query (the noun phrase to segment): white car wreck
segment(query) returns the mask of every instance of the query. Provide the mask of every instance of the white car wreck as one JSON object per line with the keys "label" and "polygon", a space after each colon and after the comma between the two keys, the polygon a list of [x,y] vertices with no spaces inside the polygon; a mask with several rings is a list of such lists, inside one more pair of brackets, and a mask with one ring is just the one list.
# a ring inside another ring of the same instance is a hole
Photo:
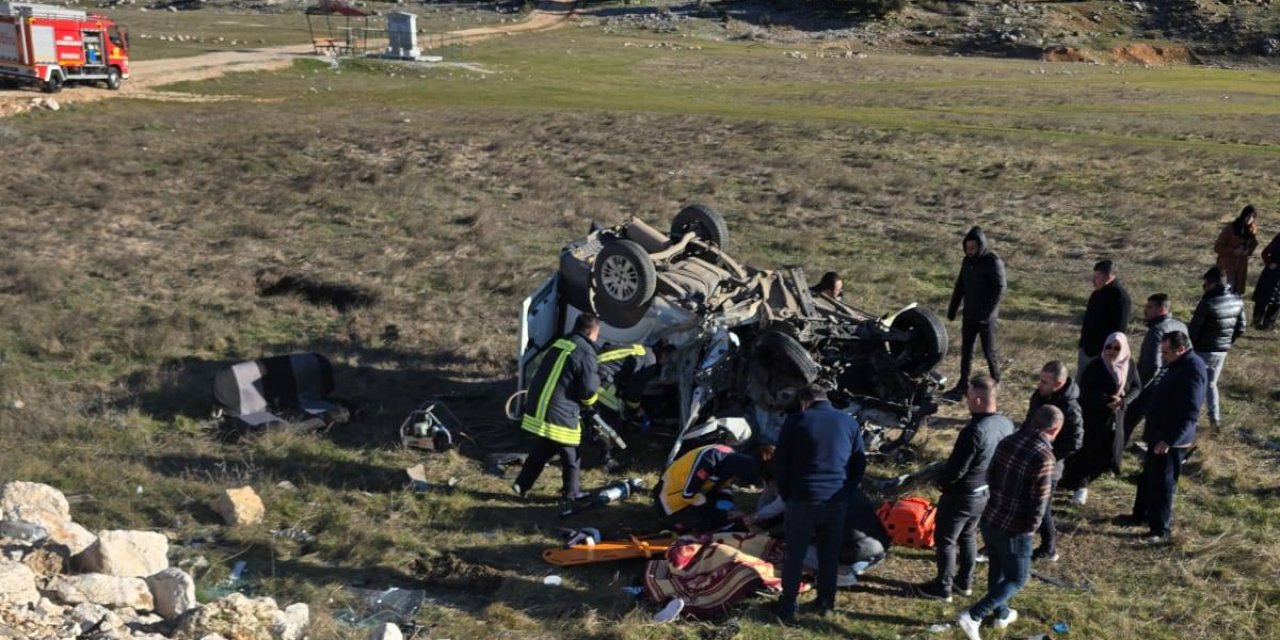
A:
{"label": "white car wreck", "polygon": [[586,237],[569,242],[561,251],[558,270],[524,301],[519,342],[518,390],[524,390],[544,349],[571,327],[578,314],[592,311],[602,318],[601,342],[672,345],[674,354],[650,383],[648,392],[678,398],[677,410],[665,418],[675,421],[677,434],[667,461],[674,459],[683,445],[725,427],[737,430],[736,436],[771,441],[802,386],[816,382],[825,386],[834,405],[860,419],[870,452],[889,453],[908,443],[925,419],[938,409],[933,397],[945,380],[933,369],[945,355],[949,338],[937,315],[912,303],[891,314],[876,315],[822,294],[813,294],[801,269],[765,270],[741,264],[728,254],[729,236],[723,217],[708,206],[696,204],[681,209],[665,232],[637,219],[610,228],[594,228]]}

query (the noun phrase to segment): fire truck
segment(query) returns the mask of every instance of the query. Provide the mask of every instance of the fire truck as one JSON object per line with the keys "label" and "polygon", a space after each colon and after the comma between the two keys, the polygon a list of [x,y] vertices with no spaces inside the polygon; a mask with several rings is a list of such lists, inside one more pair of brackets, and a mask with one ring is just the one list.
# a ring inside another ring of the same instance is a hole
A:
{"label": "fire truck", "polygon": [[128,57],[129,41],[127,31],[106,17],[58,6],[12,2],[0,2],[0,78],[21,81],[38,85],[47,93],[57,93],[67,82],[101,82],[114,91],[129,77]]}

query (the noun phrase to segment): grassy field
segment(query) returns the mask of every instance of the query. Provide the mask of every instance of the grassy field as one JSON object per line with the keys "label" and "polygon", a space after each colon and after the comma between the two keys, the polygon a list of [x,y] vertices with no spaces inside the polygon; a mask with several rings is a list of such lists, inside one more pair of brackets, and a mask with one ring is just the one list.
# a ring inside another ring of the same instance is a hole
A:
{"label": "grassy field", "polygon": [[[0,478],[48,482],[82,498],[72,512],[91,528],[151,527],[171,533],[182,557],[204,556],[213,564],[197,578],[204,595],[217,594],[234,558],[249,560],[251,590],[310,602],[319,615],[314,638],[363,638],[336,618],[350,605],[341,586],[424,588],[421,637],[608,638],[921,638],[960,607],[904,599],[900,587],[932,573],[931,553],[905,549],[839,600],[840,614],[780,630],[758,603],[742,607],[736,624],[649,625],[650,608],[620,593],[640,575],[638,563],[563,571],[564,587],[544,587],[540,550],[555,543],[555,469],[548,470],[530,502],[515,501],[475,460],[477,447],[424,458],[433,482],[459,486],[415,496],[401,470],[425,456],[397,449],[393,429],[421,398],[444,397],[474,433],[498,434],[512,373],[519,300],[556,266],[556,250],[597,220],[612,224],[635,214],[661,226],[686,201],[707,201],[727,213],[735,254],[762,266],[795,265],[844,273],[848,297],[865,308],[888,310],[912,301],[944,309],[967,227],[980,223],[1010,267],[1010,294],[1004,310],[1005,408],[1020,418],[1040,364],[1055,357],[1071,361],[1094,260],[1113,257],[1135,301],[1159,290],[1172,294],[1177,316],[1189,316],[1217,229],[1247,201],[1258,205],[1265,238],[1278,231],[1280,88],[1274,74],[1189,68],[1113,67],[907,56],[787,57],[790,48],[571,29],[502,39],[446,53],[472,69],[352,63],[335,70],[308,61],[276,74],[243,74],[169,89],[245,98],[239,102],[177,104],[115,99],[0,121],[0,136],[19,163],[3,175],[0,269]],[[1134,491],[1131,478],[1100,481],[1087,508],[1061,504],[1062,562],[1046,570],[1091,588],[1071,591],[1033,582],[1014,602],[1023,617],[1004,637],[1024,638],[1062,620],[1075,638],[1279,638],[1280,495],[1274,454],[1252,447],[1231,433],[1237,426],[1280,440],[1277,336],[1251,333],[1232,351],[1223,383],[1226,432],[1205,438],[1181,485],[1175,545],[1151,550],[1108,520],[1127,510]],[[212,373],[226,362],[298,349],[318,350],[335,361],[340,395],[359,405],[356,423],[323,436],[279,433],[233,444],[207,432]],[[291,297],[259,297],[259,281],[290,274],[372,291],[377,303],[343,311]],[[246,483],[258,488],[269,509],[262,527],[226,531],[205,504],[219,489]],[[575,524],[654,526],[646,500],[575,519]],[[945,420],[919,437],[920,462],[946,455],[956,424]],[[86,161],[83,132],[111,123],[110,161]],[[297,526],[318,536],[307,548],[271,535],[271,530]],[[589,487],[607,479],[593,469]]]}

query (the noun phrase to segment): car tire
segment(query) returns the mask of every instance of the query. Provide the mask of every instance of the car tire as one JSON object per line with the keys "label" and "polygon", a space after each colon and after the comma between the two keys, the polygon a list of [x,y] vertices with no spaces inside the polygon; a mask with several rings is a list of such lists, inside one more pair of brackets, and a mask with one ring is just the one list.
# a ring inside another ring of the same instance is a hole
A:
{"label": "car tire", "polygon": [[921,376],[937,366],[946,356],[949,340],[945,325],[937,315],[925,308],[915,307],[900,313],[894,320],[891,329],[909,334],[909,339],[904,342],[891,342],[890,351],[898,363],[900,370],[910,376]]}
{"label": "car tire", "polygon": [[729,236],[726,223],[722,215],[707,205],[699,204],[693,204],[685,207],[676,215],[672,222],[671,229],[671,236],[676,241],[686,233],[691,232],[700,239],[715,245],[723,250],[727,249]]}
{"label": "car tire", "polygon": [[122,76],[118,67],[110,67],[107,72],[107,78],[105,81],[106,88],[110,90],[117,90],[121,87],[122,81]]}
{"label": "car tire", "polygon": [[755,350],[758,355],[762,350],[769,353],[770,364],[774,366],[784,363],[792,368],[803,377],[805,383],[811,383],[818,377],[819,367],[807,349],[793,337],[781,331],[769,330],[762,333],[757,342]]}
{"label": "car tire", "polygon": [[596,303],[628,310],[646,308],[655,293],[657,281],[655,265],[647,252],[638,244],[629,240],[618,240],[604,246],[596,257],[592,271],[592,288]]}

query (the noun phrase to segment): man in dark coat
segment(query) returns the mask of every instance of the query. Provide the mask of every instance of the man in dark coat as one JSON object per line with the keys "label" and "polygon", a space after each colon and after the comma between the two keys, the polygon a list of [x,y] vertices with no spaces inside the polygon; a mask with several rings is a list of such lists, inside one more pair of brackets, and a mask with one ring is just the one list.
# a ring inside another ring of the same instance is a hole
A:
{"label": "man in dark coat", "polygon": [[964,397],[971,372],[973,354],[976,340],[980,339],[991,377],[998,383],[1001,376],[999,369],[997,343],[998,307],[1007,287],[1005,267],[1002,259],[990,250],[983,230],[976,225],[967,232],[963,243],[965,255],[954,288],[948,311],[948,319],[953,321],[963,305],[962,325],[961,367],[957,385],[943,397],[956,402]]}
{"label": "man in dark coat", "polygon": [[598,397],[599,382],[596,341],[599,335],[600,321],[594,314],[582,314],[577,319],[571,334],[554,342],[549,348],[531,381],[520,428],[538,437],[517,478],[512,486],[513,492],[522,497],[531,489],[549,460],[559,454],[562,470],[562,497],[568,501],[580,498],[580,465],[577,448],[581,441],[582,412],[591,410]]}
{"label": "man in dark coat", "polygon": [[1016,430],[1009,417],[997,412],[996,382],[986,374],[973,377],[966,393],[966,401],[972,419],[959,433],[952,451],[938,480],[942,492],[937,505],[935,538],[936,544],[937,577],[933,580],[913,587],[916,596],[950,602],[954,585],[963,596],[971,593],[973,569],[977,558],[976,530],[988,499],[987,470],[999,442]]}
{"label": "man in dark coat", "polygon": [[825,390],[811,385],[800,393],[801,411],[788,417],[781,429],[774,455],[778,491],[785,503],[785,556],[782,575],[782,594],[777,604],[777,614],[784,622],[793,619],[797,611],[797,599],[805,556],[810,545],[816,546],[818,559],[816,587],[818,612],[834,611],[837,582],[838,564],[850,498],[856,488],[853,483],[861,479],[866,467],[865,447],[857,421],[848,414],[835,409],[827,399]]}
{"label": "man in dark coat", "polygon": [[[1029,423],[1037,410],[1043,406],[1054,406],[1062,412],[1064,421],[1060,432],[1053,441],[1055,464],[1052,480],[1052,490],[1056,490],[1057,484],[1062,477],[1065,461],[1082,448],[1084,440],[1083,416],[1079,402],[1079,390],[1075,381],[1068,374],[1066,366],[1061,361],[1052,361],[1044,365],[1040,373],[1036,391],[1032,394],[1024,424]],[[1050,499],[1046,506],[1039,530],[1041,545],[1033,551],[1032,559],[1057,562],[1056,531],[1052,515]]]}
{"label": "man in dark coat", "polygon": [[1194,312],[1188,327],[1188,334],[1195,352],[1204,362],[1208,371],[1207,410],[1211,426],[1216,431],[1220,425],[1220,398],[1218,384],[1228,351],[1234,343],[1247,330],[1243,299],[1233,293],[1227,284],[1226,276],[1216,266],[1205,272],[1203,283],[1204,294]]}
{"label": "man in dark coat", "polygon": [[1111,334],[1117,332],[1125,333],[1129,324],[1131,308],[1131,300],[1127,292],[1117,279],[1116,268],[1112,260],[1102,260],[1095,264],[1092,279],[1094,290],[1089,298],[1082,324],[1079,346],[1079,359],[1076,371],[1078,377],[1082,373],[1090,361],[1099,357],[1107,337]]}
{"label": "man in dark coat", "polygon": [[1161,349],[1167,369],[1153,388],[1144,427],[1143,440],[1148,446],[1132,514],[1132,524],[1146,524],[1150,530],[1143,542],[1156,544],[1168,542],[1171,533],[1174,497],[1183,462],[1194,445],[1200,409],[1204,402],[1208,383],[1208,372],[1202,359],[1190,350],[1190,340],[1186,335],[1175,331],[1164,336]]}
{"label": "man in dark coat", "polygon": [[1148,297],[1144,310],[1144,317],[1147,327],[1147,331],[1141,346],[1137,368],[1140,378],[1145,386],[1125,415],[1125,444],[1129,441],[1135,428],[1145,416],[1146,407],[1150,397],[1150,390],[1154,385],[1157,373],[1161,372],[1164,366],[1160,350],[1160,346],[1164,336],[1174,331],[1188,333],[1186,325],[1172,316],[1169,296],[1164,293],[1157,293]]}

